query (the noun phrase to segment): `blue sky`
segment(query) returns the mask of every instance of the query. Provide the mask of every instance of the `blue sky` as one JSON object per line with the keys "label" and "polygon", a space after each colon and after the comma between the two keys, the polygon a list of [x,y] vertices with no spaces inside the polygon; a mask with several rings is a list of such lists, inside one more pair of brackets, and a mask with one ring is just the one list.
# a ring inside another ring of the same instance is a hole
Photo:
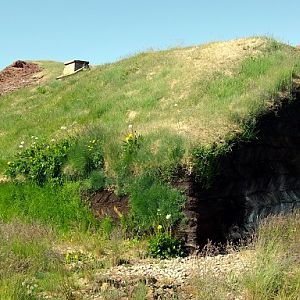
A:
{"label": "blue sky", "polygon": [[293,45],[300,44],[300,0],[245,0],[211,1],[181,0],[129,0],[125,1],[117,0],[104,1],[88,0],[53,0],[49,1],[37,0],[2,0],[0,7],[0,69],[17,59],[40,59],[64,61],[76,58],[89,60],[93,64],[111,62],[135,53],[152,48],[157,49],[197,44],[218,40],[225,40],[240,37],[256,35],[269,35]]}

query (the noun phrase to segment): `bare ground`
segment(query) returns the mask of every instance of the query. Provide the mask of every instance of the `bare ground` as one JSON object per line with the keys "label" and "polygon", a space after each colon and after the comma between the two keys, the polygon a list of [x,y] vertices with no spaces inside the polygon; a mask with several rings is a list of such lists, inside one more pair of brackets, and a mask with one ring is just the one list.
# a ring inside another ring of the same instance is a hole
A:
{"label": "bare ground", "polygon": [[40,66],[35,63],[18,60],[11,65],[0,71],[0,96],[4,95],[11,92],[19,89],[25,87],[37,84],[41,79],[44,75],[39,74],[42,70]]}

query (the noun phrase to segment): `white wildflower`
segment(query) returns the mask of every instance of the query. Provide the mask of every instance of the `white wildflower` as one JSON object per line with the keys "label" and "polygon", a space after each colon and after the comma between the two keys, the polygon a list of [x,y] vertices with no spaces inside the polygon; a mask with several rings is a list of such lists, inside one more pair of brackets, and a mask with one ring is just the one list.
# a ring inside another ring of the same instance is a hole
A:
{"label": "white wildflower", "polygon": [[66,130],[68,128],[65,126],[61,126],[60,130],[61,129],[62,130]]}
{"label": "white wildflower", "polygon": [[167,214],[166,217],[167,221],[168,220],[171,218],[171,214]]}
{"label": "white wildflower", "polygon": [[19,144],[19,148],[22,148],[25,147],[21,144],[20,146]]}
{"label": "white wildflower", "polygon": [[23,141],[22,140],[20,144],[23,145],[24,145],[25,142]]}

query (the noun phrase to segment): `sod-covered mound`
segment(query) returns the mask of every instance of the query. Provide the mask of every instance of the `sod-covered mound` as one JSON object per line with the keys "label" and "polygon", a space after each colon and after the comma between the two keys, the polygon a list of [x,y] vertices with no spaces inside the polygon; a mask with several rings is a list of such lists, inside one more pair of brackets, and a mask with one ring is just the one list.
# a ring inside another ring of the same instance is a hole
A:
{"label": "sod-covered mound", "polygon": [[[0,107],[0,172],[5,173],[8,161],[13,162],[19,159],[14,157],[18,152],[35,146],[31,137],[44,140],[46,147],[50,141],[72,140],[65,160],[59,163],[58,182],[71,181],[81,181],[84,189],[92,193],[102,190],[113,191],[121,197],[128,195],[131,215],[126,224],[137,231],[152,230],[168,216],[167,225],[188,226],[181,234],[195,243],[214,236],[210,226],[198,226],[202,213],[206,208],[198,205],[200,197],[205,196],[214,211],[220,209],[226,220],[221,220],[216,228],[221,235],[216,235],[220,240],[231,234],[229,228],[239,226],[240,219],[228,218],[222,207],[236,207],[248,192],[235,193],[242,196],[228,205],[231,194],[219,206],[211,194],[220,187],[217,182],[224,184],[223,177],[232,178],[224,170],[223,160],[239,145],[260,138],[258,131],[261,117],[279,109],[282,101],[293,102],[297,97],[292,93],[294,80],[300,73],[300,55],[298,49],[264,37],[256,37],[190,47],[141,53],[112,64],[95,67],[88,71],[60,81],[53,80],[55,74],[61,74],[61,64],[43,63],[45,73],[53,74],[37,87],[23,89],[1,96]],[[22,162],[17,164],[23,179],[31,180],[29,174],[36,176],[37,165],[45,165],[39,156],[38,163],[31,163],[28,154],[24,170]],[[202,224],[207,224],[221,215],[212,213]],[[187,220],[183,222],[182,210],[186,212]],[[10,174],[18,175],[15,170],[11,169]],[[201,230],[206,230],[206,234],[200,235]],[[91,160],[95,166],[90,169]],[[245,215],[239,213],[243,220]]]}

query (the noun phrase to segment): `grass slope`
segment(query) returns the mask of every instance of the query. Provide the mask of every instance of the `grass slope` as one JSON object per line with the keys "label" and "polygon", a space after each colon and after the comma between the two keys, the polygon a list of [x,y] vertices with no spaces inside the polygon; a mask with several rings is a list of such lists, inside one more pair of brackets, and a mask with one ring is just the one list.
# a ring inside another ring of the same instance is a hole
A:
{"label": "grass slope", "polygon": [[[125,135],[129,124],[133,124],[135,130],[146,138],[144,153],[141,158],[143,168],[151,163],[154,167],[169,160],[172,155],[169,150],[179,145],[184,153],[183,160],[189,158],[191,150],[195,145],[204,145],[222,141],[231,136],[242,133],[244,129],[243,125],[245,120],[267,108],[272,104],[272,96],[285,87],[290,86],[292,74],[299,71],[300,54],[294,48],[278,43],[270,39],[257,37],[186,48],[179,48],[163,51],[142,53],[116,63],[101,66],[61,81],[54,80],[54,76],[61,74],[62,64],[47,62],[41,63],[48,75],[44,85],[37,87],[24,89],[0,98],[0,170],[4,169],[6,161],[16,152],[21,141],[29,142],[30,136],[50,138],[83,133],[88,128],[97,129],[103,138],[105,157],[108,170],[113,170],[119,158],[120,146]],[[152,163],[148,162],[150,156]]]}
{"label": "grass slope", "polygon": [[[93,138],[100,139],[103,146],[106,177],[97,169],[97,175],[109,185],[119,181],[124,185],[130,176],[135,177],[149,169],[161,168],[168,174],[168,169],[173,163],[188,164],[195,147],[222,144],[229,139],[249,134],[248,122],[273,106],[277,93],[289,89],[294,75],[300,74],[300,57],[299,50],[266,38],[249,38],[188,48],[142,53],[116,63],[97,67],[57,82],[54,78],[62,73],[63,64],[51,62],[39,62],[44,68],[44,83],[37,87],[26,88],[0,98],[0,175],[5,170],[6,164],[19,149],[18,145],[24,140],[25,146],[33,142],[32,135],[44,140],[78,137],[70,156],[69,166],[77,166],[79,172],[86,145],[91,145]],[[145,254],[145,245],[143,241],[124,239],[124,228],[116,227],[107,218],[98,223],[81,200],[80,194],[83,186],[79,180],[66,180],[62,186],[38,186],[28,183],[12,182],[0,183],[0,295],[6,299],[68,299],[86,299],[86,295],[79,297],[78,278],[89,278],[99,269],[115,265],[127,258],[122,256],[131,253],[135,258]],[[199,285],[195,285],[195,298],[203,299],[226,299],[230,295],[241,295],[243,299],[286,299],[295,299],[299,293],[299,214],[290,217],[275,219],[261,228],[255,247],[258,254],[256,264],[248,276],[240,278],[225,278],[224,285],[212,286],[210,282],[224,282],[217,278],[199,280]],[[161,204],[172,217],[179,213],[177,203],[180,199],[180,193],[155,177],[157,173],[143,175],[126,185],[132,201],[138,205],[139,221],[136,227],[141,227],[143,218],[149,216],[148,207],[152,209],[157,220],[157,204]],[[131,155],[125,155],[122,145],[130,123],[142,137],[140,148]],[[207,174],[214,169],[202,168]],[[87,256],[79,251],[84,246]],[[109,295],[104,299],[120,299]],[[144,299],[134,295],[132,299]]]}

